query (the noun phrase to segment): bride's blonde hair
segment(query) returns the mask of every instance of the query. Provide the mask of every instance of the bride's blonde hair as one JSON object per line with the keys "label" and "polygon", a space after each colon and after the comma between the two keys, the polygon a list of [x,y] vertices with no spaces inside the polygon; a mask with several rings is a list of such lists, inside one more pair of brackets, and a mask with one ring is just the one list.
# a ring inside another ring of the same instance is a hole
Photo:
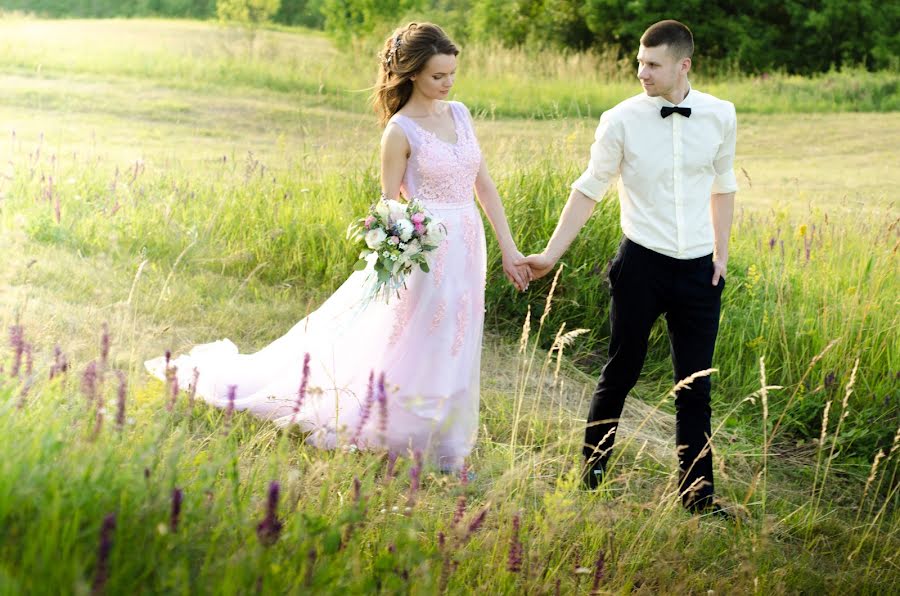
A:
{"label": "bride's blonde hair", "polygon": [[412,94],[413,84],[411,77],[419,73],[432,56],[441,54],[457,56],[460,51],[440,27],[431,23],[412,23],[397,29],[385,42],[379,57],[380,65],[377,79],[371,101],[382,127],[407,103]]}

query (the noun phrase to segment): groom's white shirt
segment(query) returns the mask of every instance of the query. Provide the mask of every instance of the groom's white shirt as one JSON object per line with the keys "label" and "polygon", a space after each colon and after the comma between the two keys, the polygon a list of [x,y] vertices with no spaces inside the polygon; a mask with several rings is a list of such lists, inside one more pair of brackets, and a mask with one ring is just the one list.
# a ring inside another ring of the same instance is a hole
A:
{"label": "groom's white shirt", "polygon": [[732,103],[692,89],[678,106],[692,108],[689,118],[676,113],[662,119],[660,107],[674,105],[660,97],[650,97],[643,93],[624,101],[602,114],[595,136],[587,169],[571,186],[596,201],[601,200],[613,179],[620,174],[618,187],[621,209],[621,224],[624,235],[638,244],[662,254],[680,259],[696,258],[713,252],[714,240],[710,209],[711,193],[729,193],[738,190],[733,167],[736,138],[736,113]]}

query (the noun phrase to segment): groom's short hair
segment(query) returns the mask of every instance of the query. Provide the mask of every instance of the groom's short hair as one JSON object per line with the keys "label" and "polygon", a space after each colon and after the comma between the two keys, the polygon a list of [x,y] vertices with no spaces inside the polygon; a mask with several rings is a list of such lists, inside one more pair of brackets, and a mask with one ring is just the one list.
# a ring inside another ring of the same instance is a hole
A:
{"label": "groom's short hair", "polygon": [[667,45],[670,52],[679,58],[691,58],[694,50],[693,36],[689,28],[681,22],[674,20],[663,20],[652,25],[644,32],[640,39],[640,43],[646,47],[655,47]]}

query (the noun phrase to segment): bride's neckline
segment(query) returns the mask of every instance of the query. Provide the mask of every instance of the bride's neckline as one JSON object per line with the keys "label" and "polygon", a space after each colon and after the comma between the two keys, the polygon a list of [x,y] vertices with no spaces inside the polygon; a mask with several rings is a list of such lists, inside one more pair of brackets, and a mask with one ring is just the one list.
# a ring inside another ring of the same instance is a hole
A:
{"label": "bride's neckline", "polygon": [[408,120],[420,130],[446,144],[452,146],[458,146],[460,139],[460,133],[457,119],[450,103],[446,103],[449,114],[453,123],[454,133],[456,137],[454,141],[449,141],[443,138],[434,131],[423,126],[414,118],[401,113],[397,113],[398,116],[402,116]]}

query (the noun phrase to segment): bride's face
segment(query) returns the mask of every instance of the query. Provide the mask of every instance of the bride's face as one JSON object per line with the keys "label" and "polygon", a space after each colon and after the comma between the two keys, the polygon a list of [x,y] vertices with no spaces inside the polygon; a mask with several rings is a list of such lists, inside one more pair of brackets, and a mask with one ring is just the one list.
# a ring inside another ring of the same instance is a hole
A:
{"label": "bride's face", "polygon": [[437,100],[446,98],[454,83],[457,64],[457,56],[445,54],[438,54],[431,57],[420,72],[411,77],[415,90],[429,99]]}

